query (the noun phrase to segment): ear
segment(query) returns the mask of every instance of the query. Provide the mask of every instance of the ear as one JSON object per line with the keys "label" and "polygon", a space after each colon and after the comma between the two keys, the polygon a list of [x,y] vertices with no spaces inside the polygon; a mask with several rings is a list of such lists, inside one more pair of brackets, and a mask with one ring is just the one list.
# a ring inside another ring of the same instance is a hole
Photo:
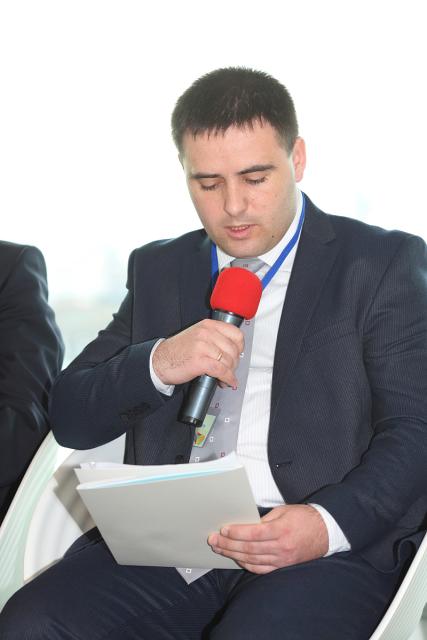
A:
{"label": "ear", "polygon": [[298,137],[295,142],[294,147],[292,153],[292,160],[294,169],[295,181],[297,182],[301,181],[303,177],[306,164],[306,154],[305,143],[302,138]]}

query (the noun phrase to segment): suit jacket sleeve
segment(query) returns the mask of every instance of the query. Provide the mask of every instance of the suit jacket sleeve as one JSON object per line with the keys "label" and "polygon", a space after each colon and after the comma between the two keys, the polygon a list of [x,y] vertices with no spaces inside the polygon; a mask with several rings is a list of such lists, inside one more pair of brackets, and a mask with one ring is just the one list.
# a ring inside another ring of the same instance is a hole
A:
{"label": "suit jacket sleeve", "polygon": [[363,548],[382,536],[402,518],[409,507],[424,499],[426,494],[427,426],[427,256],[425,243],[417,237],[407,237],[387,269],[368,308],[364,323],[364,360],[372,395],[372,421],[374,433],[371,443],[360,464],[339,483],[325,487],[311,496],[310,501],[319,503],[331,513],[349,539],[353,550]]}
{"label": "suit jacket sleeve", "polygon": [[157,391],[151,379],[149,365],[150,353],[158,337],[133,344],[134,268],[135,251],[130,256],[128,272],[127,294],[120,308],[107,328],[98,335],[58,378],[52,390],[50,412],[52,429],[56,438],[61,445],[79,449],[88,449],[108,442],[130,429],[136,420],[149,414],[163,405],[168,398]]}
{"label": "suit jacket sleeve", "polygon": [[59,331],[55,323],[53,311],[48,306],[46,272],[43,256],[35,247],[18,247],[18,252],[12,251],[13,261],[8,259],[3,263],[6,274],[2,274],[0,293],[0,487],[4,489],[19,479],[48,429],[47,400],[50,387],[62,365],[63,346]]}

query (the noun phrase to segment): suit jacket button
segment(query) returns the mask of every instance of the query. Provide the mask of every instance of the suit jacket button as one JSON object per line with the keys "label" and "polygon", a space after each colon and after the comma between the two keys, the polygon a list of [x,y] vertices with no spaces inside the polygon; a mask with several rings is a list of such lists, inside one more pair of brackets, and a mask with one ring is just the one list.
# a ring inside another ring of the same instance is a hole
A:
{"label": "suit jacket button", "polygon": [[175,457],[175,464],[185,463],[184,462],[184,456],[181,454],[180,454]]}

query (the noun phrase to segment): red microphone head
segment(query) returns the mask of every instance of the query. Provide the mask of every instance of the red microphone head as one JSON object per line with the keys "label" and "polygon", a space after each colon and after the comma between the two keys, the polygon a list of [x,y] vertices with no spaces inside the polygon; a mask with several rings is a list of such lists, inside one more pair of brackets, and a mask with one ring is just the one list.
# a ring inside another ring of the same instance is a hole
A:
{"label": "red microphone head", "polygon": [[262,286],[261,282],[257,276],[249,270],[238,267],[225,268],[220,274],[212,293],[210,301],[212,309],[220,310],[230,312],[246,319],[250,319],[254,317],[258,308],[262,292]]}

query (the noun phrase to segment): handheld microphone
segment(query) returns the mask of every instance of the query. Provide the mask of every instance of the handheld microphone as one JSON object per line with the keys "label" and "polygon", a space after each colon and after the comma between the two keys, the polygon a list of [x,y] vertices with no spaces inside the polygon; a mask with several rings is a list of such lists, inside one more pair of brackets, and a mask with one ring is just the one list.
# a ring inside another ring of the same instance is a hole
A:
{"label": "handheld microphone", "polygon": [[[258,308],[262,292],[262,286],[258,277],[249,270],[238,267],[233,267],[224,270],[220,273],[210,299],[210,303],[213,310],[212,319],[222,321],[240,327],[244,319],[250,319],[254,317]],[[202,425],[216,389],[218,383],[217,379],[205,374],[193,380],[190,385],[182,406],[178,418],[181,422],[198,427]]]}

